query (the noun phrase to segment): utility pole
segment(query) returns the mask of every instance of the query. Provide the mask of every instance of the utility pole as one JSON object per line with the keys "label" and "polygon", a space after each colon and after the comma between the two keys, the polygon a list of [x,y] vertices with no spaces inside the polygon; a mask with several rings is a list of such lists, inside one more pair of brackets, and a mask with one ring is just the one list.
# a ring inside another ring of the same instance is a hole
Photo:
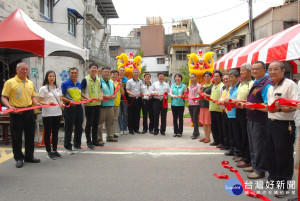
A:
{"label": "utility pole", "polygon": [[250,42],[253,42],[254,40],[254,32],[253,19],[252,4],[252,0],[248,0],[249,16],[249,30],[250,38]]}

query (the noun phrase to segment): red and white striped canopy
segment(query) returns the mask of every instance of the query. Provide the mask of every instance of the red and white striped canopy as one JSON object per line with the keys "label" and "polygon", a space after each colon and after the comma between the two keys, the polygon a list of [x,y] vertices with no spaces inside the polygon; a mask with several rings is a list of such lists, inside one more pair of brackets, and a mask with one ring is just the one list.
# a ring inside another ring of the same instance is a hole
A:
{"label": "red and white striped canopy", "polygon": [[284,61],[299,60],[300,56],[300,23],[274,35],[255,41],[243,47],[233,50],[226,54],[218,60],[215,64],[215,69],[223,69],[238,68],[244,63],[250,63],[252,64],[256,61],[262,61],[266,63],[269,63],[274,60]]}

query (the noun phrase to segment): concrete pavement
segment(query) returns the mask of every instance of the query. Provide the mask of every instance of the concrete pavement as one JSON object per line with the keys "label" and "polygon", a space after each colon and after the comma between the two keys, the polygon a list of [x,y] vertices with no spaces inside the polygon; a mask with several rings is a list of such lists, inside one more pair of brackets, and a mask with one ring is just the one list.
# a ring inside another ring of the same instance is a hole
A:
{"label": "concrete pavement", "polygon": [[[192,128],[185,126],[182,138],[172,138],[172,127],[167,127],[166,136],[159,135],[155,136],[150,134],[120,135],[118,143],[106,143],[104,147],[91,150],[85,147],[85,136],[82,137],[82,142],[85,152],[72,155],[66,155],[62,146],[63,142],[63,127],[60,131],[59,138],[59,150],[64,157],[53,161],[46,158],[45,148],[35,148],[35,156],[43,161],[39,164],[33,164],[25,163],[24,167],[19,169],[15,168],[15,161],[10,159],[0,164],[0,201],[17,200],[85,200],[140,201],[165,200],[176,201],[187,200],[191,201],[202,200],[209,201],[250,200],[254,199],[243,194],[238,196],[230,195],[224,191],[225,180],[215,178],[213,174],[227,174],[231,178],[237,178],[234,174],[220,165],[223,160],[229,160],[230,165],[235,165],[231,157],[224,156],[223,151],[191,139]],[[5,154],[11,154],[10,146],[0,145],[0,150],[6,149]],[[245,181],[247,174],[238,168]],[[268,197],[272,200],[277,200],[272,195]],[[204,131],[200,128],[202,137]]]}

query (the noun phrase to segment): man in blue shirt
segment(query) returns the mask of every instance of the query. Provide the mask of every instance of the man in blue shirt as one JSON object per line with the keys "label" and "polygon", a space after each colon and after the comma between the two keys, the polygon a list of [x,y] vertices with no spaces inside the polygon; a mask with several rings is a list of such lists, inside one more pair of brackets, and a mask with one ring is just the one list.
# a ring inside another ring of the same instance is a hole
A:
{"label": "man in blue shirt", "polygon": [[[70,155],[75,153],[74,151],[80,152],[85,151],[81,147],[82,126],[83,120],[83,107],[79,104],[77,105],[72,105],[69,107],[65,107],[64,112],[65,127],[64,146],[66,150],[66,153]],[[74,67],[69,69],[69,73],[70,79],[62,83],[61,87],[62,89],[62,95],[63,93],[62,99],[66,105],[68,105],[77,101],[86,100],[87,98],[81,91],[81,84],[77,80],[79,74],[77,69],[78,68]],[[73,141],[74,145],[72,150],[71,138],[72,140],[72,134],[74,123],[75,125],[74,137]]]}
{"label": "man in blue shirt", "polygon": [[[229,133],[230,147],[229,151],[225,152],[225,155],[238,157],[238,146],[237,137],[235,137],[239,134],[238,123],[236,117],[236,108],[234,107],[232,107],[230,111],[228,109],[227,112],[229,127]],[[229,97],[228,99],[236,99],[237,97],[237,93],[239,84],[240,84],[238,80],[239,74],[239,72],[237,71],[232,71],[228,73],[229,77],[229,81],[231,84],[230,90]],[[227,100],[226,99],[225,103],[229,103],[229,101]]]}

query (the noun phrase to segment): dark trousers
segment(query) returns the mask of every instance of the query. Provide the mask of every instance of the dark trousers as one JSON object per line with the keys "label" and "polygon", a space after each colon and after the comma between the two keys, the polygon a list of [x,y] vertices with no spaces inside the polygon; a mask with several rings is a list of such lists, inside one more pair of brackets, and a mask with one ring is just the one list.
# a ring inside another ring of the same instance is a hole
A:
{"label": "dark trousers", "polygon": [[238,136],[237,134],[238,142],[238,149],[240,153],[240,157],[242,157],[244,162],[249,163],[251,162],[250,155],[249,144],[247,130],[247,124],[246,113],[246,109],[237,109],[236,112],[236,116],[238,121],[239,131]]}
{"label": "dark trousers", "polygon": [[158,132],[157,133],[159,132],[158,126],[159,128],[159,116],[161,116],[161,123],[160,130],[161,132],[165,132],[166,130],[166,120],[168,108],[163,108],[163,101],[162,101],[158,99],[153,99],[153,108],[154,126],[154,132]]}
{"label": "dark trousers", "polygon": [[120,131],[125,131],[127,130],[128,122],[128,107],[126,103],[122,100],[120,104],[119,114],[118,121],[120,129]]}
{"label": "dark trousers", "polygon": [[192,106],[188,106],[189,112],[192,119],[193,125],[194,125],[193,136],[198,136],[200,135],[199,131],[199,127],[198,118],[200,111],[200,105],[190,105]]}
{"label": "dark trousers", "polygon": [[[98,127],[100,116],[100,105],[96,105],[98,106],[85,106],[85,111],[86,121],[85,132],[87,143],[96,142],[98,141],[98,136],[97,131],[98,133]],[[91,132],[92,129],[92,140],[90,134]]]}
{"label": "dark trousers", "polygon": [[[150,131],[153,131],[153,126],[154,128],[153,123],[153,99],[148,99],[150,100],[143,99],[142,102],[143,121],[143,131],[147,131],[148,129],[149,128],[149,132]],[[148,114],[149,116],[149,126],[148,128]]]}
{"label": "dark trousers", "polygon": [[[294,121],[280,121],[276,120],[272,121],[270,119],[269,126],[269,132],[267,132],[267,138],[268,146],[267,144],[269,162],[267,167],[269,174],[268,180],[281,181],[285,182],[284,189],[287,189],[287,181],[292,179],[293,173],[293,169],[294,161],[293,154],[294,150],[293,148],[293,144],[295,140],[295,125]],[[290,125],[293,131],[289,131],[289,127]]]}
{"label": "dark trousers", "polygon": [[[171,106],[173,117],[174,134],[182,134],[183,132],[183,120],[184,106]],[[178,123],[179,121],[179,125]]]}
{"label": "dark trousers", "polygon": [[229,134],[229,123],[227,115],[228,114],[224,111],[222,115],[222,122],[223,136],[224,146],[225,148],[229,148],[230,147]]}
{"label": "dark trousers", "polygon": [[81,147],[82,126],[83,120],[83,109],[81,105],[73,105],[69,107],[65,107],[64,111],[65,127],[64,147],[67,149],[72,149],[72,145],[71,141],[72,137],[72,133],[74,124],[75,124],[75,128],[74,137],[73,144],[74,142],[74,147],[79,148]]}
{"label": "dark trousers", "polygon": [[141,98],[134,98],[132,102],[132,98],[128,98],[128,102],[131,103],[128,107],[128,129],[130,132],[133,131],[139,131],[140,115],[141,108],[142,104],[142,102]]}
{"label": "dark trousers", "polygon": [[50,142],[51,132],[52,134],[52,150],[55,151],[57,150],[58,137],[58,133],[61,120],[61,116],[51,116],[47,117],[43,117],[44,133],[45,131],[44,138],[44,139],[46,150],[49,154],[51,151],[51,146]]}
{"label": "dark trousers", "polygon": [[222,122],[222,114],[221,112],[211,111],[211,128],[214,141],[217,144],[221,144],[225,143],[223,141]]}
{"label": "dark trousers", "polygon": [[252,166],[257,174],[264,175],[266,170],[266,165],[268,162],[266,157],[267,135],[268,130],[267,123],[268,122],[256,122],[248,120],[247,123],[249,146],[250,154]]}
{"label": "dark trousers", "polygon": [[[35,115],[32,109],[28,111],[25,111],[20,114],[16,114],[10,113],[10,129],[12,140],[12,147],[15,161],[16,160],[29,159],[33,158],[34,150],[34,145],[35,123]],[[22,148],[22,136],[24,130],[25,142],[25,156],[23,155]]]}
{"label": "dark trousers", "polygon": [[236,136],[238,132],[238,123],[236,119],[237,118],[228,118],[229,126],[229,136],[230,148],[229,150],[232,154],[233,152],[235,156],[238,156],[237,145],[236,140]]}

